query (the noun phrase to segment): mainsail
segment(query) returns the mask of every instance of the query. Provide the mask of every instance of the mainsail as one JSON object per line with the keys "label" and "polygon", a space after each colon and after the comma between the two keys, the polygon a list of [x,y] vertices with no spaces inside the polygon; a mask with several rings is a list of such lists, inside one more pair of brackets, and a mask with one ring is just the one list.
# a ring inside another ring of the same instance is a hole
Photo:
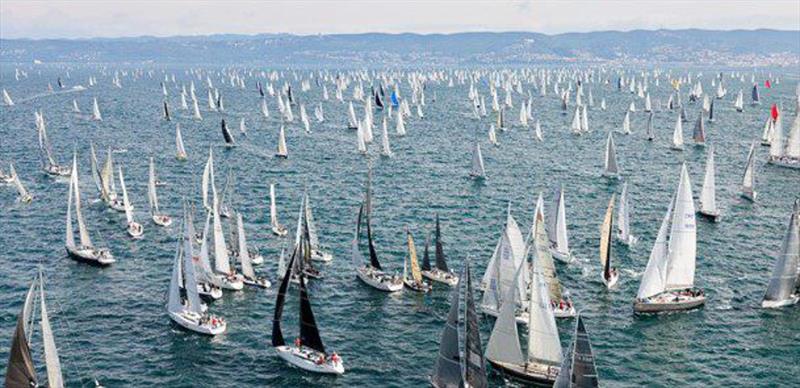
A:
{"label": "mainsail", "polygon": [[764,298],[765,301],[782,301],[790,299],[793,294],[797,293],[797,288],[800,283],[800,278],[798,278],[798,269],[800,269],[800,201],[795,201],[794,207],[789,222],[785,237],[784,237],[779,255],[776,260],[768,286]]}

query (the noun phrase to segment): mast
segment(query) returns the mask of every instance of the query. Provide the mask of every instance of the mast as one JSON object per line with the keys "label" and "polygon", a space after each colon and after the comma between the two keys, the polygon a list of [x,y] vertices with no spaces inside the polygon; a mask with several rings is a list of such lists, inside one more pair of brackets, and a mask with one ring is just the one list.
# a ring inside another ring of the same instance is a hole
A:
{"label": "mast", "polygon": [[609,131],[607,138],[605,154],[605,161],[604,170],[607,175],[615,175],[620,173],[617,162],[616,151],[612,133],[613,132]]}
{"label": "mast", "polygon": [[460,305],[459,300],[459,287],[455,287],[451,290],[450,307],[446,323],[441,335],[440,339],[438,355],[431,377],[431,381],[438,387],[456,387],[463,386],[462,364],[459,349],[459,309]]}
{"label": "mast", "polygon": [[709,214],[715,214],[717,211],[717,207],[715,197],[715,173],[714,150],[713,144],[709,149],[705,168],[705,172],[701,194],[699,202],[702,211]]}
{"label": "mast", "polygon": [[446,262],[446,260],[441,239],[441,234],[439,218],[438,214],[436,214],[435,245],[436,263],[436,267],[440,270],[445,272],[449,272]]}
{"label": "mast", "polygon": [[615,199],[615,195],[613,193],[609,202],[601,230],[600,249],[600,259],[603,270],[603,275],[604,279],[610,279],[611,277],[612,238],[611,240],[613,225],[613,215]]}
{"label": "mast", "polygon": [[[466,259],[464,265],[461,278],[466,280],[464,295],[465,311],[464,365],[464,381],[469,387],[476,388],[484,388],[488,387],[484,357],[480,336],[480,326],[473,296],[472,279],[470,268],[469,259]],[[454,287],[455,290],[460,287]]]}

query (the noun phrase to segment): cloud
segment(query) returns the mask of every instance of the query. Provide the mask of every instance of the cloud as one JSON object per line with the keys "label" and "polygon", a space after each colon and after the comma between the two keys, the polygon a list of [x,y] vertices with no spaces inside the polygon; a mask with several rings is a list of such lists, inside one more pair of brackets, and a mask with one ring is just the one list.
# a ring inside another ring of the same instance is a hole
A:
{"label": "cloud", "polygon": [[800,30],[800,0],[651,0],[647,1],[619,0],[511,0],[504,1],[474,0],[459,1],[439,0],[378,1],[373,0],[333,1],[311,0],[288,1],[284,0],[260,1],[238,0],[224,1],[102,1],[80,0],[71,1],[1,0],[0,5],[0,38],[34,38],[62,37],[75,38],[152,35],[159,36],[228,33],[254,34],[259,33],[293,33],[298,34],[384,32],[446,33],[468,31],[534,31],[548,33],[667,28],[743,29],[767,28]]}

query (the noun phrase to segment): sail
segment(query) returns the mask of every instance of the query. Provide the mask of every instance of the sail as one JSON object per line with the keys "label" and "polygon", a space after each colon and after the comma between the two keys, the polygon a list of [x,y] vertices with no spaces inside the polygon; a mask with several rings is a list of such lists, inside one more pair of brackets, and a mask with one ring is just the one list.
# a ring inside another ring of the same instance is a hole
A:
{"label": "sail", "polygon": [[645,299],[665,291],[666,287],[667,258],[668,252],[667,241],[667,237],[673,212],[674,198],[670,204],[659,229],[656,239],[650,254],[648,262],[637,293],[637,299]]}
{"label": "sail", "polygon": [[[787,138],[784,155],[787,157],[795,159],[800,159],[800,109],[798,109],[798,113],[796,114],[792,125]],[[800,102],[800,97],[798,97],[798,102]],[[800,108],[800,104],[798,107]]]}
{"label": "sail", "polygon": [[367,232],[368,242],[370,257],[370,265],[376,269],[383,270],[378,259],[372,236],[369,212],[367,212]]}
{"label": "sail", "polygon": [[294,252],[290,260],[286,271],[281,275],[283,276],[277,295],[275,306],[275,310],[273,318],[273,324],[271,336],[271,342],[273,347],[285,346],[286,344],[282,333],[280,321],[282,316],[285,302],[286,294],[291,276],[291,269],[296,258],[296,251]]}
{"label": "sail", "polygon": [[180,129],[180,123],[176,124],[176,157],[179,159],[185,159],[187,156],[184,146]]}
{"label": "sail", "polygon": [[310,204],[310,198],[307,192],[304,196],[305,222],[308,234],[308,240],[310,247],[314,250],[318,249],[320,245],[313,214],[312,208]]}
{"label": "sail", "polygon": [[713,214],[717,213],[717,208],[715,196],[715,172],[714,151],[713,144],[709,149],[705,169],[705,173],[699,202],[700,202],[701,211],[709,214]]}
{"label": "sail", "polygon": [[560,252],[569,252],[568,239],[566,225],[566,220],[563,187],[559,186],[556,195],[556,199],[555,214],[551,218],[553,225],[547,229],[550,233],[550,237],[551,243],[556,250]]}
{"label": "sail", "polygon": [[202,305],[197,286],[197,276],[195,272],[194,257],[192,246],[193,230],[191,216],[187,211],[185,214],[186,224],[183,239],[183,250],[181,259],[182,271],[182,277],[183,287],[185,291],[187,300],[186,305],[186,309],[197,314],[202,314]]}
{"label": "sail", "polygon": [[604,173],[610,175],[615,175],[620,173],[617,161],[615,144],[613,138],[612,132],[609,131],[606,144],[605,156]]}
{"label": "sail", "polygon": [[270,184],[270,222],[272,227],[276,227],[280,226],[280,225],[277,219],[277,213],[275,195],[275,189],[274,184]]}
{"label": "sail", "polygon": [[389,142],[387,123],[387,119],[385,115],[383,120],[382,127],[382,154],[386,156],[390,156],[392,153]]}
{"label": "sail", "polygon": [[472,170],[470,175],[477,177],[485,177],[485,172],[484,163],[479,143],[476,142],[473,152],[472,165]]}
{"label": "sail", "polygon": [[626,113],[623,120],[622,131],[625,134],[629,134],[631,133],[630,124],[630,112],[626,112]]}
{"label": "sail", "polygon": [[95,151],[93,143],[90,143],[91,174],[94,182],[98,191],[102,195],[103,191],[103,187],[102,178],[98,165],[97,157]]}
{"label": "sail", "polygon": [[69,183],[68,200],[68,204],[65,225],[65,243],[66,247],[75,247],[74,233],[73,229],[72,218],[72,210],[73,192],[74,184],[71,178]]}
{"label": "sail", "polygon": [[770,147],[769,151],[770,157],[775,158],[779,158],[783,156],[784,148],[784,139],[782,125],[782,116],[778,116],[773,122],[774,123],[771,135],[770,142]]}
{"label": "sail", "polygon": [[354,237],[351,243],[351,262],[355,268],[361,268],[364,264],[365,260],[362,254],[359,249],[359,241],[360,229],[361,221],[364,209],[364,205],[362,204],[359,209]]}
{"label": "sail", "polygon": [[[426,238],[424,249],[422,267],[421,269],[425,271],[429,271],[432,269],[430,261],[429,252],[430,239],[430,235],[428,234]],[[489,267],[489,269],[493,267],[491,263],[490,262]],[[487,271],[488,273],[488,269],[487,267]]]}
{"label": "sail", "polygon": [[609,280],[611,273],[612,242],[611,235],[613,228],[613,214],[615,199],[615,195],[612,194],[612,196],[610,200],[605,214],[603,223],[601,227],[600,250],[600,259],[604,278]]}
{"label": "sail", "polygon": [[121,166],[118,167],[120,183],[123,196],[123,205],[124,205],[127,222],[130,223],[134,222],[132,208],[128,197],[125,183]]}
{"label": "sail", "polygon": [[400,136],[404,136],[406,133],[404,121],[404,117],[402,112],[399,108],[397,112],[396,127],[396,133]]}
{"label": "sail", "polygon": [[673,134],[673,147],[678,148],[682,148],[683,144],[683,137],[682,122],[681,117],[678,117],[676,121],[676,122]]}
{"label": "sail", "polygon": [[151,156],[150,161],[149,169],[148,188],[148,196],[149,204],[151,211],[151,215],[155,215],[159,213],[158,206],[158,202],[156,190],[155,179],[155,171],[154,160]]}
{"label": "sail", "polygon": [[696,144],[705,144],[705,131],[702,111],[700,111],[693,132],[693,138]]}
{"label": "sail", "polygon": [[17,174],[13,165],[14,164],[10,164],[10,173],[14,180],[14,184],[18,192],[19,196],[21,199],[26,197],[30,195],[29,194],[19,178],[18,174]]}
{"label": "sail", "polygon": [[541,272],[534,270],[531,285],[531,296],[528,303],[529,320],[528,327],[528,344],[527,361],[530,362],[555,366],[561,364],[561,348],[560,341],[554,315],[546,287],[546,283],[543,278]]}
{"label": "sail", "polygon": [[231,270],[229,258],[222,228],[222,224],[219,213],[219,202],[215,200],[212,217],[213,227],[214,256],[215,260],[215,270],[219,273],[224,274],[228,274],[232,272]]}
{"label": "sail", "polygon": [[772,273],[764,298],[765,301],[783,301],[789,299],[796,291],[798,284],[798,270],[800,267],[800,201],[795,201],[794,208],[790,218],[788,227],[778,256],[773,269]]}
{"label": "sail", "polygon": [[181,278],[181,269],[183,252],[185,244],[183,240],[178,240],[177,245],[176,254],[173,263],[172,273],[169,286],[168,295],[167,310],[172,313],[179,313],[183,311],[183,307],[180,294]]}
{"label": "sail", "polygon": [[755,142],[753,142],[748,153],[747,162],[742,182],[742,191],[746,193],[754,193],[755,177]]}
{"label": "sail", "polygon": [[466,279],[464,294],[465,314],[464,362],[464,381],[469,387],[476,388],[488,388],[484,358],[484,354],[482,348],[480,334],[480,326],[473,296],[472,281],[469,260],[465,260],[464,268],[460,279]]}
{"label": "sail", "polygon": [[533,226],[532,241],[532,254],[535,254],[534,259],[534,267],[540,271],[544,279],[548,283],[550,301],[558,303],[562,298],[562,287],[558,279],[552,254],[548,248],[549,242],[545,228],[544,211],[542,208],[543,201],[537,201]]}
{"label": "sail", "polygon": [[255,279],[256,275],[252,266],[251,259],[249,255],[241,213],[237,212],[237,229],[238,245],[239,259],[241,263],[242,273],[247,279]]}
{"label": "sail", "polygon": [[92,118],[95,120],[102,120],[102,119],[99,108],[97,99],[96,96],[93,100],[93,113]]}
{"label": "sail", "polygon": [[693,201],[691,185],[685,163],[681,170],[681,176],[676,195],[669,236],[668,251],[668,259],[666,285],[666,290],[690,288],[694,285],[696,250],[696,238],[695,209]]}
{"label": "sail", "polygon": [[416,252],[416,248],[411,233],[407,231],[407,238],[408,254],[410,259],[411,271],[413,280],[417,284],[422,284],[422,275],[419,266]]}
{"label": "sail", "polygon": [[571,345],[562,363],[558,377],[554,386],[556,388],[569,388],[573,387],[588,388],[592,388],[599,387],[598,377],[593,354],[589,337],[584,325],[582,317],[579,315],[577,319],[575,334]]}
{"label": "sail", "polygon": [[[485,355],[486,358],[493,361],[517,365],[523,365],[525,361],[520,345],[515,315],[516,307],[516,303],[503,303],[487,344]],[[504,297],[505,300],[513,300],[514,296],[517,292],[515,282],[513,282]],[[516,277],[519,276],[522,268],[521,265],[512,276]],[[549,306],[549,300],[546,305]]]}
{"label": "sail", "polygon": [[41,326],[46,369],[48,378],[48,386],[51,388],[62,388],[64,385],[60,362],[49,319],[45,300],[43,276],[40,271],[39,277],[40,283],[39,287],[40,291],[40,300]]}
{"label": "sail", "polygon": [[35,281],[28,290],[23,307],[18,318],[12,341],[11,347],[9,351],[9,357],[5,380],[5,387],[33,387],[38,386],[38,380],[32,358],[28,338],[28,323],[30,319],[35,286]]}
{"label": "sail", "polygon": [[300,337],[302,345],[313,349],[326,355],[326,353],[324,345],[320,337],[318,329],[311,306],[305,284],[304,276],[300,276]]}
{"label": "sail", "polygon": [[650,112],[648,116],[648,119],[646,127],[646,131],[648,140],[653,140],[655,136],[654,132],[653,121],[654,113]]}
{"label": "sail", "polygon": [[229,145],[233,145],[235,142],[229,129],[224,119],[222,119],[221,122],[221,129],[225,143]]}
{"label": "sail", "polygon": [[630,234],[630,207],[628,197],[627,182],[623,184],[617,215],[617,227],[620,238],[624,241],[628,241]]}
{"label": "sail", "polygon": [[284,127],[283,128],[283,124],[280,128],[279,133],[277,151],[276,155],[285,157],[288,156],[288,151],[286,143]]}
{"label": "sail", "polygon": [[92,247],[93,245],[81,213],[80,200],[80,194],[78,172],[76,158],[74,154],[73,161],[73,165],[71,174],[71,183],[73,186],[75,197],[75,203],[74,201],[76,218],[78,224],[80,241],[81,241],[81,246],[88,247]]}
{"label": "sail", "polygon": [[446,262],[446,260],[441,239],[441,232],[439,218],[437,213],[436,218],[435,243],[436,249],[435,253],[436,255],[436,267],[442,271],[449,272]]}
{"label": "sail", "polygon": [[432,382],[439,387],[450,387],[454,388],[463,386],[462,364],[459,349],[459,309],[460,305],[459,300],[459,287],[455,287],[451,290],[450,307],[446,323],[441,335],[440,339],[438,355],[431,377]]}

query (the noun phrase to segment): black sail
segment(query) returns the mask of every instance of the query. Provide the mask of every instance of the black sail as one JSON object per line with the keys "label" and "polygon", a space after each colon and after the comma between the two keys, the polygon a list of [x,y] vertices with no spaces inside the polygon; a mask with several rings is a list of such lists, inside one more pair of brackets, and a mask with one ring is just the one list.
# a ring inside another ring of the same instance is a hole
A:
{"label": "black sail", "polygon": [[369,214],[367,217],[367,232],[370,260],[371,266],[379,270],[383,270],[378,259],[376,250],[374,246],[371,230]]}
{"label": "black sail", "polygon": [[473,293],[471,273],[468,260],[466,261],[461,279],[466,279],[465,294],[464,293],[465,305],[465,342],[464,346],[465,352],[465,375],[464,380],[469,387],[476,388],[484,388],[488,387],[485,365],[484,354],[481,344],[479,319],[476,311]]}
{"label": "black sail", "polygon": [[436,255],[435,259],[437,268],[443,271],[448,272],[449,270],[446,263],[446,259],[444,253],[441,238],[440,224],[438,215],[437,213],[436,218],[435,243]]}
{"label": "black sail", "polygon": [[233,144],[234,140],[230,132],[224,119],[222,119],[221,124],[221,128],[224,139],[227,144]]}
{"label": "black sail", "polygon": [[165,120],[169,121],[171,120],[169,110],[168,105],[166,101],[165,100],[163,104],[164,116]]}
{"label": "black sail", "polygon": [[458,332],[459,314],[459,287],[453,287],[451,294],[451,304],[446,323],[441,335],[438,356],[431,377],[431,381],[435,387],[457,387],[463,385],[462,366],[459,351],[459,336]]}
{"label": "black sail", "polygon": [[300,278],[300,337],[302,346],[309,347],[322,353],[326,354],[324,346],[319,334],[319,333],[308,296],[303,275]]}
{"label": "black sail", "polygon": [[273,321],[273,325],[271,339],[273,347],[284,346],[285,342],[282,332],[280,322],[282,315],[286,297],[286,293],[289,283],[296,254],[293,254],[290,260],[289,264],[281,282],[278,292]]}
{"label": "black sail", "polygon": [[710,121],[714,121],[714,101],[712,100],[710,104],[709,111],[709,116],[708,120]]}
{"label": "black sail", "polygon": [[431,265],[429,255],[429,247],[430,237],[429,234],[426,238],[422,263],[421,269],[424,271],[430,271],[431,269]]}
{"label": "black sail", "polygon": [[754,102],[759,102],[759,94],[758,90],[757,85],[754,85],[752,91],[751,95],[753,103]]}
{"label": "black sail", "polygon": [[562,366],[558,377],[554,386],[558,388],[568,388],[572,387],[583,388],[591,388],[599,386],[599,381],[589,338],[581,316],[579,315],[577,320],[574,340],[562,362]]}
{"label": "black sail", "polygon": [[19,316],[14,334],[10,351],[8,365],[5,380],[5,387],[13,388],[17,388],[38,386],[37,378],[26,335],[26,323],[28,312],[29,301],[33,288],[28,294],[25,305]]}
{"label": "black sail", "polygon": [[384,106],[382,101],[378,93],[376,92],[374,96],[375,97],[375,101],[376,107],[381,108],[381,110]]}

